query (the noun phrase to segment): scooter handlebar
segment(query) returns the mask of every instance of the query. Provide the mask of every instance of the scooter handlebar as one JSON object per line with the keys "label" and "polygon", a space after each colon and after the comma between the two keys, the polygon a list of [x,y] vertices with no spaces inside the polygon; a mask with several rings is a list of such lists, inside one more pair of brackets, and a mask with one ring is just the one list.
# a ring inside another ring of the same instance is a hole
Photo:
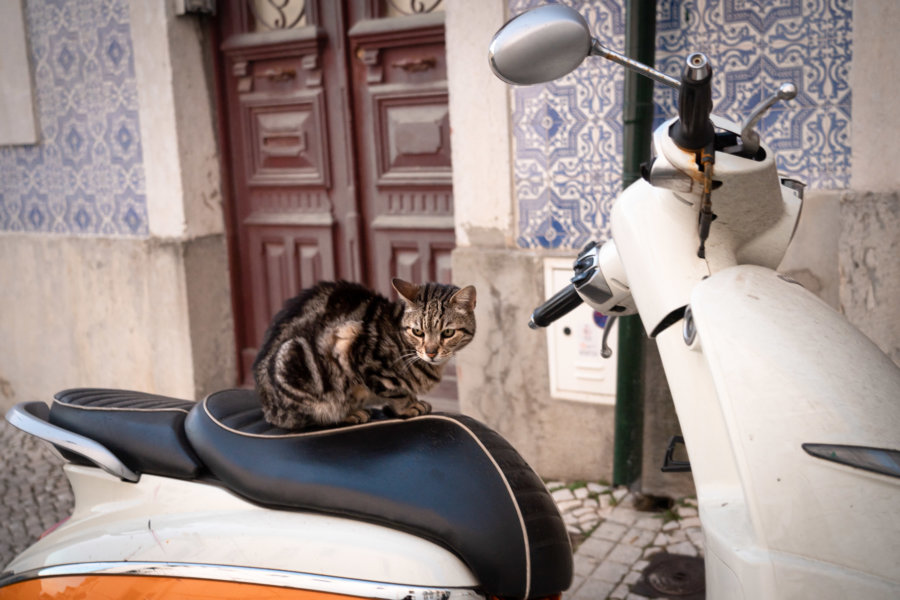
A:
{"label": "scooter handlebar", "polygon": [[533,311],[529,324],[530,328],[535,329],[548,326],[549,324],[565,315],[581,304],[583,300],[576,290],[574,284],[569,284]]}
{"label": "scooter handlebar", "polygon": [[716,136],[710,117],[712,106],[711,84],[712,80],[712,69],[706,56],[700,52],[689,55],[682,77],[678,100],[679,119],[672,133],[673,140],[683,149],[698,151],[711,143]]}

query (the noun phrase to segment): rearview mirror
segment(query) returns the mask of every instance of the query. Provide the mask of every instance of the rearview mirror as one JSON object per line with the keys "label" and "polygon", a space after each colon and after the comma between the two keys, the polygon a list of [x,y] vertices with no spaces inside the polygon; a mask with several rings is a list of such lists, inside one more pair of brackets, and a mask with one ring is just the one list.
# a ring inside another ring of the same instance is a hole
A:
{"label": "rearview mirror", "polygon": [[656,81],[677,89],[681,86],[680,81],[606,47],[598,40],[592,37],[587,23],[579,13],[570,7],[557,4],[550,4],[533,9],[521,14],[507,22],[494,36],[489,47],[489,59],[492,70],[501,79],[510,84],[527,85],[547,82],[565,76],[579,66],[586,56],[592,55],[603,57]]}
{"label": "rearview mirror", "polygon": [[593,40],[586,22],[578,12],[566,6],[552,4],[539,7],[517,16],[504,25],[494,36],[489,48],[489,56],[491,67],[497,76],[508,83],[520,85],[543,83],[564,76],[579,66],[585,57],[590,54]]}

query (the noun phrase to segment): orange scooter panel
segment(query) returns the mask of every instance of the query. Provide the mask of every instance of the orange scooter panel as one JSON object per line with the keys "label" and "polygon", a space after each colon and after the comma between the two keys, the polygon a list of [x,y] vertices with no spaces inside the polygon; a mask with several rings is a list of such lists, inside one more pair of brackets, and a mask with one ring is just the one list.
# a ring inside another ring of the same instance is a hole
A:
{"label": "orange scooter panel", "polygon": [[145,600],[346,600],[359,600],[361,597],[247,583],[170,577],[153,577],[129,575],[91,575],[87,576],[59,576],[24,581],[0,589],[0,600],[130,600],[138,598]]}

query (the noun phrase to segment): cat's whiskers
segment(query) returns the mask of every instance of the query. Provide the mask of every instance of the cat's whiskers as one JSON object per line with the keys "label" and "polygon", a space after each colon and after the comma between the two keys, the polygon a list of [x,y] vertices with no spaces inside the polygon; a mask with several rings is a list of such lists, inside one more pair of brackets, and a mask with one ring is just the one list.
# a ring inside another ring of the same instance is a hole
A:
{"label": "cat's whiskers", "polygon": [[393,364],[395,365],[399,362],[401,362],[406,370],[408,370],[410,366],[416,362],[416,360],[421,360],[417,353],[414,351],[406,353],[400,355]]}

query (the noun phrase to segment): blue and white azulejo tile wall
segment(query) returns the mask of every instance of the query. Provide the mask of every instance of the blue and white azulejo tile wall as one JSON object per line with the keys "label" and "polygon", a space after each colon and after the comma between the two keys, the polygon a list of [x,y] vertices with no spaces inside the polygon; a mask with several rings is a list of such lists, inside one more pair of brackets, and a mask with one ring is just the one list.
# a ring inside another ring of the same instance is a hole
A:
{"label": "blue and white azulejo tile wall", "polygon": [[[677,78],[687,55],[696,50],[708,54],[714,69],[714,112],[740,122],[758,102],[787,80],[795,83],[800,91],[794,100],[776,105],[757,127],[764,141],[777,151],[779,169],[817,189],[843,189],[850,184],[850,108],[849,72],[852,58],[852,0],[658,0],[657,9],[656,67]],[[622,111],[624,76],[621,66],[593,57],[567,77],[544,85],[513,88],[513,107],[515,188],[518,205],[518,245],[525,248],[578,248],[591,239],[607,239],[609,210],[622,185]],[[584,15],[594,33],[611,49],[625,50],[625,0],[566,1]],[[656,123],[675,114],[676,92],[655,84]],[[547,1],[543,0],[511,0],[510,16]]]}
{"label": "blue and white azulejo tile wall", "polygon": [[123,0],[25,0],[25,11],[41,140],[37,145],[0,147],[0,231],[33,232],[80,235],[144,236],[148,234],[148,225],[134,64],[127,2]]}

